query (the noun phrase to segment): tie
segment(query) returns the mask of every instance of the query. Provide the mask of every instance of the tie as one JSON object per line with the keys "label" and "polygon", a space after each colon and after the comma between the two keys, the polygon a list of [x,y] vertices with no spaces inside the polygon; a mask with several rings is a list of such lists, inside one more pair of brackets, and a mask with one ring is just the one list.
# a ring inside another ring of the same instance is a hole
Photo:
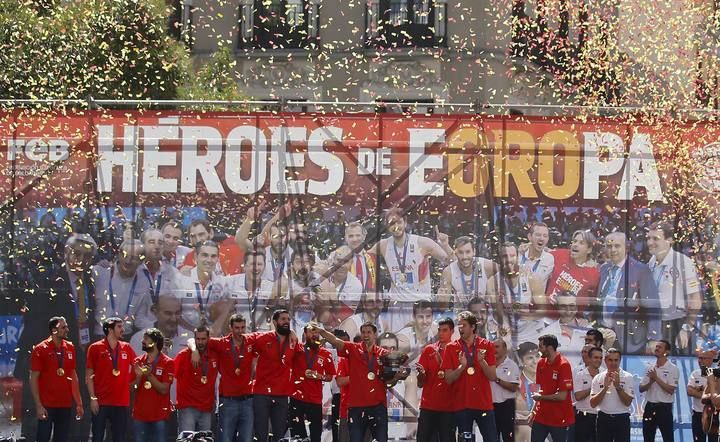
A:
{"label": "tie", "polygon": [[360,281],[363,287],[364,289],[365,287],[365,282],[363,272],[361,256],[360,254],[356,254],[355,263],[356,275],[357,277]]}

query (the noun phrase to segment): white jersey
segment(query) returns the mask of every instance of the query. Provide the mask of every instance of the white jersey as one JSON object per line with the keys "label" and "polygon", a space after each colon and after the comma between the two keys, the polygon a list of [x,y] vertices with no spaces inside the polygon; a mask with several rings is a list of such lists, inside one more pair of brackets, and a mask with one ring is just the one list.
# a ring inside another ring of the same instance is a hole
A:
{"label": "white jersey", "polygon": [[[699,388],[705,388],[707,384],[707,377],[702,376],[701,369],[695,369],[690,375],[688,381],[688,387]],[[703,412],[704,406],[701,399],[695,397],[691,397],[692,405],[692,410],[695,412]]]}
{"label": "white jersey", "polygon": [[196,327],[203,323],[210,324],[210,307],[216,302],[229,297],[226,287],[227,279],[222,276],[213,275],[207,285],[203,286],[198,279],[197,267],[192,269],[190,276],[186,276],[179,273],[175,273],[174,284],[174,292],[176,297],[181,300],[182,306],[182,316],[192,327]]}
{"label": "white jersey", "polygon": [[[502,363],[496,365],[496,374],[498,379],[514,384],[520,384],[520,371],[518,365],[510,358],[506,356]],[[507,390],[495,382],[491,382],[490,385],[492,393],[493,403],[498,404],[510,400],[515,400],[517,393]]]}
{"label": "white jersey", "polygon": [[235,311],[243,315],[246,319],[246,323],[249,331],[268,331],[272,330],[271,320],[272,312],[267,311],[267,305],[272,296],[273,283],[264,279],[260,279],[260,284],[252,293],[248,291],[247,277],[244,273],[228,277],[227,289],[230,298],[235,300]]}
{"label": "white jersey", "polygon": [[95,314],[96,323],[95,333],[99,335],[103,334],[101,325],[104,320],[111,317],[119,317],[124,319],[128,334],[134,330],[140,330],[152,326],[155,320],[149,314],[152,301],[150,280],[143,271],[143,266],[137,268],[133,277],[123,277],[115,263],[110,268],[97,265],[93,268],[95,288],[95,299],[96,303]]}
{"label": "white jersey", "polygon": [[293,252],[292,248],[288,246],[285,250],[281,259],[276,259],[273,257],[271,245],[265,248],[265,266],[262,278],[271,282],[277,281],[280,277],[289,275],[289,271],[291,263],[291,257]]}
{"label": "white jersey", "polygon": [[458,261],[454,261],[449,265],[451,274],[451,283],[455,293],[455,303],[461,306],[467,306],[470,301],[474,298],[485,298],[488,279],[485,269],[485,263],[487,259],[478,257],[474,259],[473,271],[471,275],[465,275],[459,267]]}
{"label": "white jersey", "polygon": [[406,234],[404,246],[397,246],[393,238],[387,239],[383,257],[390,273],[391,285],[389,292],[391,302],[397,302],[409,303],[423,300],[431,300],[430,262],[422,253],[418,241],[418,235]]}
{"label": "white jersey", "polygon": [[[660,380],[671,386],[677,387],[679,379],[679,371],[677,367],[668,360],[663,366],[659,367],[655,364],[650,365],[647,370],[645,375],[641,381],[641,385],[644,385],[650,382],[647,372],[655,367],[656,373]],[[674,394],[669,394],[664,390],[655,382],[653,382],[645,393],[645,400],[650,403],[674,403]]]}
{"label": "white jersey", "polygon": [[518,277],[516,282],[511,286],[507,278],[498,273],[495,276],[495,286],[498,290],[498,294],[504,305],[510,305],[518,303],[524,306],[529,306],[532,302],[532,295],[530,287],[529,278],[527,274],[521,273]]}
{"label": "white jersey", "polygon": [[[576,372],[573,379],[573,392],[576,393],[582,391],[591,390],[594,376],[593,377],[586,366]],[[591,414],[597,414],[597,409],[591,407],[590,402],[591,394],[581,400],[575,400],[574,405],[577,411],[579,412]]]}
{"label": "white jersey", "polygon": [[653,273],[653,278],[658,289],[661,307],[662,320],[672,320],[687,317],[687,294],[700,292],[700,284],[695,265],[690,257],[671,249],[661,263],[657,263],[655,255],[650,258],[648,265]]}

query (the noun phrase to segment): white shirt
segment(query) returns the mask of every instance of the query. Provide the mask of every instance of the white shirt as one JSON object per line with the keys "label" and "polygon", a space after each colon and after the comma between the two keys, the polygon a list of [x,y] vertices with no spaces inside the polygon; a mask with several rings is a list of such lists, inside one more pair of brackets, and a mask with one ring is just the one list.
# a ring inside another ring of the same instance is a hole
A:
{"label": "white shirt", "polygon": [[[506,356],[503,362],[496,366],[496,374],[498,379],[511,383],[520,385],[520,371],[518,365],[510,358]],[[515,400],[517,392],[513,392],[506,389],[501,386],[496,382],[491,382],[490,384],[492,393],[493,403],[501,403],[511,399]]]}
{"label": "white shirt", "polygon": [[196,327],[200,325],[203,318],[210,324],[210,306],[218,301],[229,297],[226,288],[227,278],[213,274],[212,278],[205,287],[202,287],[198,277],[197,267],[193,268],[189,277],[176,272],[174,276],[174,293],[177,298],[181,300],[182,306],[182,316],[191,326]]}
{"label": "white shirt", "polygon": [[[590,373],[588,368],[585,367],[574,373],[573,384],[574,388],[572,392],[576,393],[582,391],[591,390],[593,381],[593,377]],[[590,402],[591,394],[582,400],[575,400],[574,405],[577,411],[592,414],[597,414],[597,409],[591,407]]]}
{"label": "white shirt", "polygon": [[543,251],[539,258],[533,259],[528,257],[529,251],[520,256],[520,263],[522,267],[540,278],[543,282],[544,286],[546,286],[550,276],[552,274],[554,267],[554,256],[546,251]]}
{"label": "white shirt", "polygon": [[[626,406],[621,400],[615,386],[613,385],[609,387],[605,396],[597,406],[597,410],[606,414],[617,414],[630,413],[631,404]],[[632,397],[634,397],[634,387],[635,381],[632,375],[621,369],[619,371],[620,377],[619,388]],[[602,391],[606,376],[609,371],[603,371],[593,378],[591,389],[591,395],[594,395]]]}
{"label": "white shirt", "polygon": [[[648,371],[656,367],[656,372],[659,379],[671,386],[677,387],[679,378],[679,371],[677,367],[668,360],[662,367],[658,367],[654,364],[650,365],[647,370]],[[669,394],[658,385],[657,382],[653,382],[645,393],[645,398],[647,402],[656,403],[674,403],[674,394]],[[647,384],[650,380],[646,371],[646,373],[641,382],[641,386]]]}
{"label": "white shirt", "polygon": [[385,248],[382,252],[391,280],[391,286],[389,292],[390,299],[409,305],[413,302],[424,300],[430,301],[432,296],[430,272],[430,264],[427,258],[423,254],[419,244],[419,236],[412,234],[405,234],[405,244],[398,246],[393,237],[387,239]]}
{"label": "white shirt", "polygon": [[115,316],[126,320],[127,333],[133,330],[140,330],[152,326],[154,319],[150,316],[151,292],[152,288],[150,281],[143,271],[143,265],[137,268],[134,276],[125,278],[121,275],[118,266],[114,264],[110,269],[99,265],[94,266],[95,297],[96,303],[95,316],[96,320],[95,333],[102,336],[102,323],[105,319]]}
{"label": "white shirt", "polygon": [[[707,384],[707,377],[701,376],[701,369],[695,369],[690,375],[688,381],[688,387],[692,387],[697,388],[701,387],[704,389]],[[691,397],[693,411],[698,412],[703,412],[704,406],[700,398]]]}
{"label": "white shirt", "polygon": [[346,279],[343,283],[336,284],[336,288],[338,297],[338,301],[348,306],[351,310],[355,311],[361,299],[364,290],[361,281],[354,275],[349,272],[348,271]]}
{"label": "white shirt", "polygon": [[653,273],[653,278],[658,289],[663,320],[672,320],[687,317],[687,294],[699,292],[700,284],[696,269],[692,259],[683,254],[671,249],[661,263],[657,263],[655,255],[647,263]]}

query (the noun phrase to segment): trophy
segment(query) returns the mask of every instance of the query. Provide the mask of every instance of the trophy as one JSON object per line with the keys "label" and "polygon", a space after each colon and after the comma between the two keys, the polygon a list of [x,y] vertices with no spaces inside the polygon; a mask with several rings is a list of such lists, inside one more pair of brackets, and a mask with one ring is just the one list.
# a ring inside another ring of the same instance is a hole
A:
{"label": "trophy", "polygon": [[410,372],[410,369],[404,365],[408,360],[408,355],[398,351],[393,351],[381,357],[381,362],[383,367],[382,376],[382,380],[385,382],[391,382],[396,376],[400,379],[406,379]]}

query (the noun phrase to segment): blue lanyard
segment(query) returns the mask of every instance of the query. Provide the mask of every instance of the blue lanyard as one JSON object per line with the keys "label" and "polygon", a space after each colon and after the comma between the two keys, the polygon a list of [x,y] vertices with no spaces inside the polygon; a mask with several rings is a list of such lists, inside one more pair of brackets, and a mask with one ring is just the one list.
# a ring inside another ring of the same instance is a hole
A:
{"label": "blue lanyard", "polygon": [[[131,307],[137,282],[137,272],[136,272],[132,282],[127,305],[125,311],[125,316],[127,316],[129,312],[130,307]],[[116,311],[115,305],[114,294],[112,284],[112,280],[114,276],[114,265],[111,269],[109,284],[109,295],[112,308],[114,314]]]}
{"label": "blue lanyard", "polygon": [[364,351],[362,356],[365,361],[366,361],[368,369],[368,373],[374,373],[375,371],[375,360],[374,353],[371,354],[363,345]]}
{"label": "blue lanyard", "polygon": [[283,274],[286,262],[285,259],[285,252],[281,258],[281,262],[279,266],[279,272],[278,270],[276,261],[271,252],[271,263],[273,274],[274,281],[278,280],[282,275]]}
{"label": "blue lanyard", "polygon": [[151,287],[152,291],[152,297],[153,303],[157,303],[159,296],[160,289],[162,282],[162,274],[159,269],[158,274],[156,281],[154,283],[152,278],[148,269],[144,269],[145,274]]}
{"label": "blue lanyard", "polygon": [[[535,263],[531,271],[533,273],[535,273],[537,270],[539,266],[541,259],[542,258],[538,258],[538,259]],[[521,256],[523,265],[529,260],[525,254],[524,254],[522,255]]]}
{"label": "blue lanyard", "polygon": [[312,369],[319,356],[319,351],[313,356],[311,351],[306,347],[304,350],[307,370],[308,369]]}
{"label": "blue lanyard", "polygon": [[463,349],[463,350],[468,360],[468,365],[473,368],[476,357],[477,349],[477,342],[474,338],[473,346],[473,350],[471,354],[469,350],[469,349],[465,342],[461,338],[461,342]]}
{"label": "blue lanyard", "polygon": [[201,284],[197,282],[195,283],[196,293],[197,297],[201,312],[202,311],[204,311],[206,305],[208,304],[211,293],[212,288],[212,284],[209,284],[208,288],[207,289],[207,293],[208,293],[205,300],[205,305],[203,304],[202,295],[202,290],[200,285]]}
{"label": "blue lanyard", "polygon": [[[473,262],[472,273],[470,283],[470,291],[466,290],[468,285],[465,279],[465,275],[461,268],[460,273],[462,283],[463,291],[466,296],[476,293],[476,267]],[[458,267],[459,269],[459,264]]]}

